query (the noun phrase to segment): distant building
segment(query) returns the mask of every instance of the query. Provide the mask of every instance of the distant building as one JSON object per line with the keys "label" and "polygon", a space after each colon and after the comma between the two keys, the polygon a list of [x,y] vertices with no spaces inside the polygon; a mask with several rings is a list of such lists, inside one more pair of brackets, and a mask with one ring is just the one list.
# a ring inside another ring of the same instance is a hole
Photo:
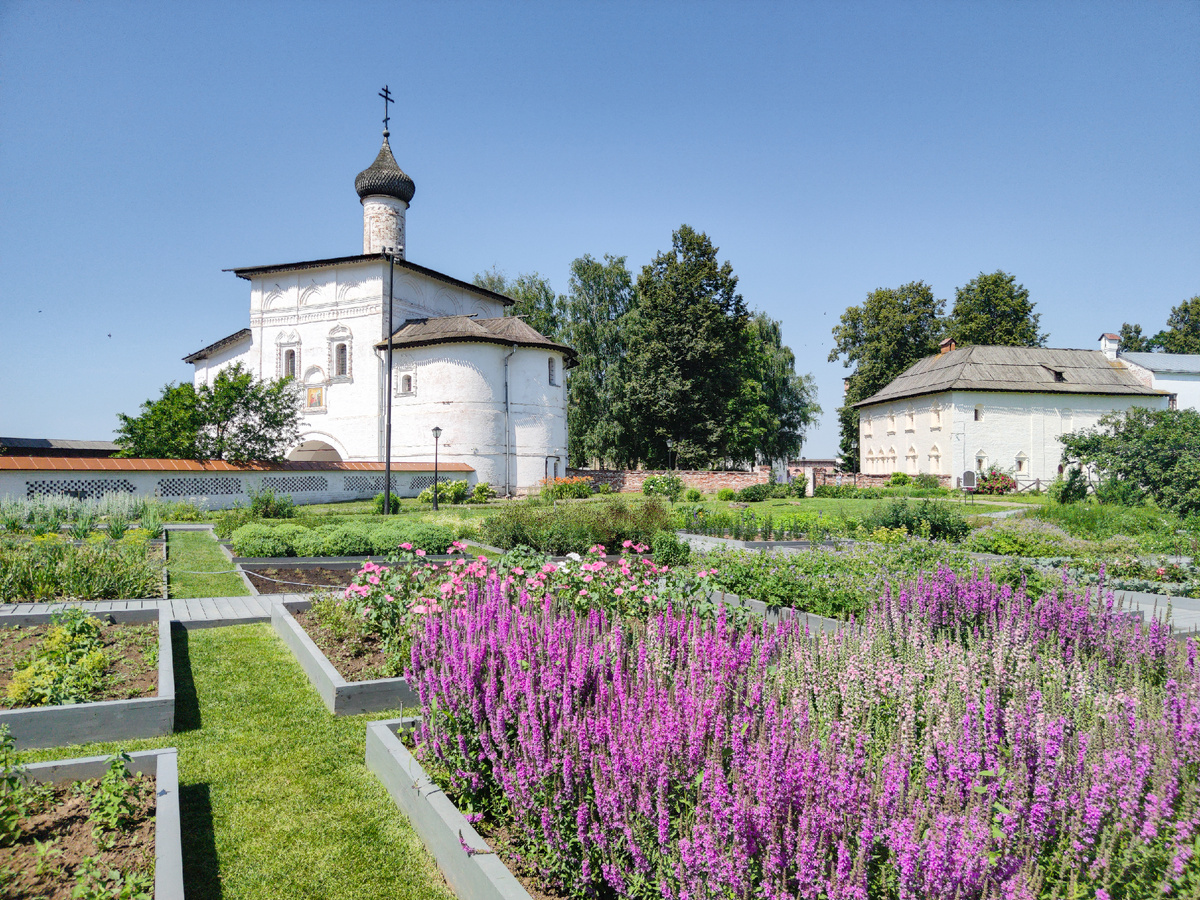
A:
{"label": "distant building", "polygon": [[1141,352],[1127,352],[1119,349],[1119,335],[1107,333],[1100,337],[1101,348],[1109,359],[1115,359],[1125,363],[1142,384],[1171,395],[1170,404],[1172,408],[1185,408],[1200,409],[1200,355]]}
{"label": "distant building", "polygon": [[[385,455],[385,412],[392,407],[392,459],[410,462],[433,461],[435,447],[432,429],[440,427],[439,460],[467,465],[475,474],[471,479],[490,483],[502,494],[528,489],[544,478],[565,475],[567,459],[566,370],[575,365],[575,351],[540,334],[519,318],[505,316],[512,299],[405,259],[405,215],[415,191],[414,182],[396,164],[385,129],[377,159],[354,180],[363,208],[362,254],[231,270],[250,285],[249,326],[185,357],[195,368],[195,384],[208,383],[220,369],[238,362],[261,379],[293,376],[302,388],[301,438],[287,457],[293,461],[380,461]],[[393,352],[390,395],[387,388],[386,351],[390,342]]]}
{"label": "distant building", "polygon": [[35,438],[0,437],[0,455],[30,457],[87,458],[103,458],[113,456],[121,448],[113,441],[90,441]]}
{"label": "distant building", "polygon": [[1095,425],[1104,414],[1137,406],[1155,409],[1167,408],[1170,394],[1140,380],[1132,367],[1100,350],[1052,349],[988,346],[957,347],[947,339],[939,354],[920,360],[876,394],[854,405],[859,411],[860,471],[867,474],[924,473],[961,477],[966,470],[983,471],[994,466],[1013,474],[1021,483],[1051,479],[1061,471],[1061,435]]}

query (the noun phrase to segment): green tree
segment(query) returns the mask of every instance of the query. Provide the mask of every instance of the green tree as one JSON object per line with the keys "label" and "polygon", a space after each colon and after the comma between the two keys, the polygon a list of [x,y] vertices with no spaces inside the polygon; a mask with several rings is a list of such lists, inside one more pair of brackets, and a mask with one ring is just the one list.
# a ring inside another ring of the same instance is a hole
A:
{"label": "green tree", "polygon": [[625,344],[621,324],[634,303],[633,281],[624,257],[605,255],[603,263],[587,254],[572,261],[565,305],[566,315],[565,342],[578,352],[578,364],[570,373],[568,381],[568,433],[570,437],[570,465],[581,469],[598,460],[602,465],[624,455],[620,448],[628,441],[622,415]]}
{"label": "green tree", "polygon": [[141,413],[135,418],[122,413],[118,414],[119,425],[115,432],[116,442],[121,448],[116,455],[120,457],[195,459],[199,458],[198,442],[203,421],[199,410],[197,394],[191,383],[176,384],[164,385],[161,397],[156,400],[148,400],[141,404]]}
{"label": "green tree", "polygon": [[1135,407],[1122,412],[1113,412],[1102,418],[1098,427],[1062,435],[1065,463],[1090,466],[1105,480],[1119,480],[1135,489],[1122,494],[1136,493],[1184,516],[1200,513],[1200,413],[1193,409],[1171,410],[1151,410]]}
{"label": "green tree", "polygon": [[1182,354],[1200,354],[1200,295],[1196,295],[1173,308],[1167,320],[1167,328],[1155,335],[1152,341],[1153,347],[1167,353]]}
{"label": "green tree", "polygon": [[761,460],[785,459],[798,454],[807,428],[821,411],[816,401],[816,387],[812,375],[796,375],[794,353],[782,343],[782,324],[757,311],[748,321],[745,333],[747,344],[738,394],[734,401],[730,422],[729,457],[736,462],[751,463]]}
{"label": "green tree", "polygon": [[1146,352],[1152,350],[1150,339],[1143,335],[1141,326],[1136,324],[1123,323],[1119,332],[1119,349],[1129,352]]}
{"label": "green tree", "polygon": [[189,384],[164,386],[162,398],[141,404],[142,414],[134,418],[118,413],[117,443],[122,446],[119,455],[152,458],[218,459],[238,462],[255,461],[279,461],[298,440],[300,408],[298,390],[291,378],[264,381],[257,379],[238,362],[219,372],[210,384],[195,389]]}
{"label": "green tree", "polygon": [[548,280],[536,272],[520,274],[509,280],[506,274],[494,267],[489,271],[475,275],[473,281],[476,285],[511,298],[516,301],[506,314],[523,317],[528,324],[541,334],[554,340],[563,340],[566,321],[566,301],[564,297],[555,293]]}
{"label": "green tree", "polygon": [[858,411],[851,405],[873,395],[917,361],[936,352],[943,333],[942,315],[946,301],[935,298],[931,287],[921,280],[894,289],[880,288],[869,294],[862,305],[849,307],[833,330],[835,345],[828,358],[831,363],[844,356],[844,365],[855,369],[848,378],[842,406],[838,411],[841,437],[839,451],[845,468],[857,471],[859,460],[859,434]]}
{"label": "green tree", "polygon": [[1040,314],[1034,312],[1034,303],[1029,300],[1029,292],[1023,285],[1015,283],[1015,277],[998,269],[992,274],[981,273],[965,285],[956,289],[956,299],[946,327],[946,334],[960,346],[973,345],[1044,347],[1049,336],[1038,331]]}
{"label": "green tree", "polygon": [[638,276],[636,305],[625,319],[628,371],[625,384],[626,424],[632,438],[621,462],[665,467],[673,461],[682,466],[706,466],[727,456],[730,412],[740,388],[739,370],[744,362],[747,311],[730,264],[717,262],[717,249],[707,235],[684,225],[672,235],[672,250],[658,254]]}

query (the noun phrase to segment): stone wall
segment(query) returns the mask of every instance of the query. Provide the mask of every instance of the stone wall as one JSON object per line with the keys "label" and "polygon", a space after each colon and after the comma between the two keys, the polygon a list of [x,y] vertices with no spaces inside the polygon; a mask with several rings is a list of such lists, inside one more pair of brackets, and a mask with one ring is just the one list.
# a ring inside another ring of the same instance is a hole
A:
{"label": "stone wall", "polygon": [[[852,486],[861,488],[870,487],[886,487],[892,474],[844,473],[822,468],[815,468],[814,472],[813,486],[836,485]],[[939,482],[942,487],[951,488],[955,486],[951,483],[953,479],[951,475],[938,475]]]}
{"label": "stone wall", "polygon": [[635,470],[567,470],[569,477],[590,477],[597,484],[609,484],[615,492],[641,493],[644,480],[653,475],[676,475],[682,480],[686,488],[695,488],[704,493],[714,493],[726,487],[738,490],[754,484],[760,484],[769,482],[770,466],[759,466],[753,471],[701,471]]}

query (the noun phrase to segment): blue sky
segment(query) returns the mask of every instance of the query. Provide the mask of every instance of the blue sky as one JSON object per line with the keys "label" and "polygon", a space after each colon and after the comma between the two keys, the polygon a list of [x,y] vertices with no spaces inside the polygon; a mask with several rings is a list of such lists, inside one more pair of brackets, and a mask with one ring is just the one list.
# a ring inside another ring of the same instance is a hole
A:
{"label": "blue sky", "polygon": [[383,83],[395,93],[391,145],[418,187],[408,218],[408,258],[461,278],[495,266],[511,274],[539,271],[565,292],[569,262],[584,253],[625,255],[636,273],[684,222],[707,232],[732,264],[748,304],[782,321],[800,371],[815,375],[825,415],[805,446],[806,456],[833,454],[843,368],[825,361],[839,314],[874,289],[922,279],[945,299],[982,270],[1012,272],[1031,292],[1052,346],[1094,347],[1099,333],[1136,320],[1150,333],[1162,327],[1170,308],[1200,290],[1200,3],[279,3],[197,4],[6,2],[0,13],[0,435],[109,439],[117,417],[191,372],[180,357],[248,324],[248,285],[221,269],[353,254],[361,251],[361,212],[352,181],[378,151]]}

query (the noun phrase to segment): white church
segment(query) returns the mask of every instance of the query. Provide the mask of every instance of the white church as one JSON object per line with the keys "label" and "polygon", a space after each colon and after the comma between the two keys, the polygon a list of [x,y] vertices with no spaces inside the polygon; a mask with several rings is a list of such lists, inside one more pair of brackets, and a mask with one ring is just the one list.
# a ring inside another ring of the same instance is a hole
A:
{"label": "white church", "polygon": [[[250,282],[249,326],[183,358],[195,366],[194,384],[207,383],[220,369],[238,362],[261,379],[293,376],[302,388],[301,442],[289,453],[289,460],[323,462],[376,462],[385,459],[387,409],[392,411],[391,459],[407,463],[433,461],[435,450],[434,428],[441,429],[436,452],[441,463],[461,463],[475,470],[471,482],[489,482],[501,496],[527,490],[545,478],[564,475],[568,456],[566,371],[575,365],[575,351],[543,336],[519,318],[506,315],[511,299],[405,259],[405,216],[416,190],[413,180],[395,163],[385,123],[382,146],[374,162],[357,176],[354,184],[363,208],[362,255],[232,269],[233,274]],[[389,343],[392,357],[390,390],[387,366]]]}

